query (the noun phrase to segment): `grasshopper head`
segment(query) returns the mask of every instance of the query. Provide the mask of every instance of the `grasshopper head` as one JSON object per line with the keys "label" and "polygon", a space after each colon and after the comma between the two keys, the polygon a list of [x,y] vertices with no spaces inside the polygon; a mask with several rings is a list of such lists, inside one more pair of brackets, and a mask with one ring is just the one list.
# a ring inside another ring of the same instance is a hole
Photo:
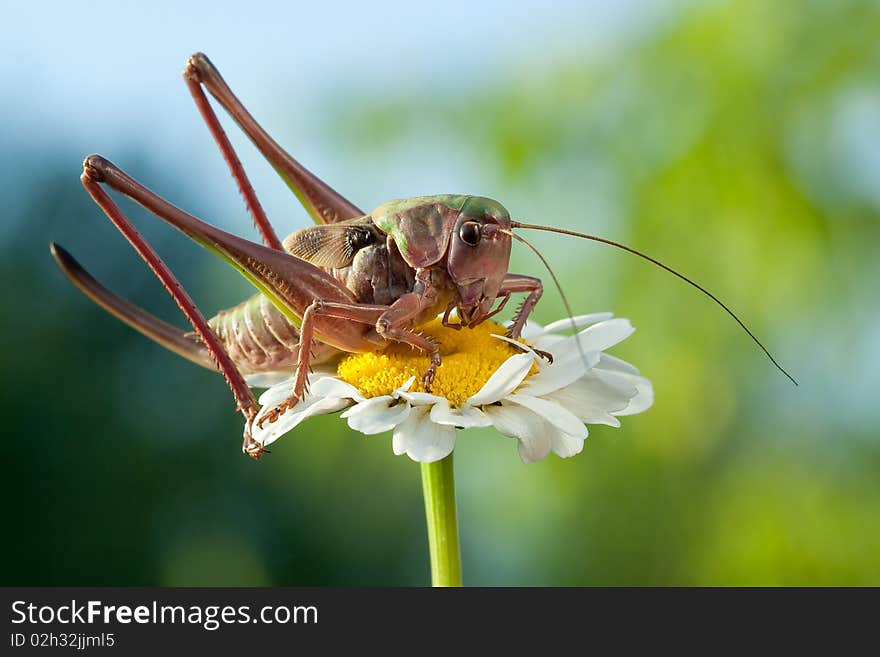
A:
{"label": "grasshopper head", "polygon": [[457,312],[463,324],[470,325],[478,323],[491,311],[508,270],[511,247],[511,221],[508,211],[497,202],[484,197],[469,197],[462,207],[452,232],[447,260],[447,271],[458,290]]}

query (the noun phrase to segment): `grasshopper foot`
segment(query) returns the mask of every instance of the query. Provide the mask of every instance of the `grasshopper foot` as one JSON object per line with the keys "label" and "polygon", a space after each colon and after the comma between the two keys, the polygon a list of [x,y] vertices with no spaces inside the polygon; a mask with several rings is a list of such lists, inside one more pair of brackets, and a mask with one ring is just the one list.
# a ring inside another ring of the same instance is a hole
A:
{"label": "grasshopper foot", "polygon": [[[505,337],[516,340],[520,340],[521,331],[521,327],[517,328],[515,324],[505,333]],[[546,360],[551,365],[554,361],[553,355],[549,352],[534,348],[531,349],[540,357]]]}
{"label": "grasshopper foot", "polygon": [[436,367],[432,364],[429,368],[423,375],[421,379],[424,388],[426,392],[431,392],[431,386],[435,378],[436,374]]}
{"label": "grasshopper foot", "polygon": [[422,376],[421,380],[426,392],[431,392],[431,387],[435,379],[437,370],[441,363],[441,359],[438,352],[436,355],[432,354],[430,366]]}
{"label": "grasshopper foot", "polygon": [[252,435],[252,431],[253,417],[247,419],[244,432],[244,437],[242,447],[243,452],[255,460],[259,460],[267,451],[263,445],[255,440]]}
{"label": "grasshopper foot", "polygon": [[272,409],[257,421],[257,425],[261,430],[266,422],[270,424],[278,420],[278,418],[288,410],[294,407],[300,400],[299,396],[294,395],[288,398]]}
{"label": "grasshopper foot", "polygon": [[533,351],[539,356],[547,360],[549,364],[552,364],[554,361],[553,355],[549,352],[533,348]]}
{"label": "grasshopper foot", "polygon": [[308,370],[305,368],[306,375],[299,376],[295,382],[290,396],[270,410],[257,421],[257,425],[261,430],[266,422],[271,424],[278,420],[282,414],[294,407],[305,397],[309,390],[307,375]]}
{"label": "grasshopper foot", "polygon": [[249,436],[246,436],[243,443],[242,451],[254,460],[260,460],[263,454],[269,451],[262,445]]}

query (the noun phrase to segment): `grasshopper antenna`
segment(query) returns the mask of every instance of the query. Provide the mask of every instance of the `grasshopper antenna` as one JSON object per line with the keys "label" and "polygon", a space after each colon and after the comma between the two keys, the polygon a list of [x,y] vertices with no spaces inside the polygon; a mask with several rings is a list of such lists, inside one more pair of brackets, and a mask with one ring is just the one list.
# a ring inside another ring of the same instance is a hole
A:
{"label": "grasshopper antenna", "polygon": [[[559,293],[574,331],[577,332],[577,326],[574,320],[572,309],[557,277],[547,261],[534,245],[521,236],[507,230],[500,230],[523,244],[537,256],[549,273]],[[588,362],[579,340],[576,336],[575,342],[582,360],[589,370]]]}
{"label": "grasshopper antenna", "polygon": [[573,236],[591,240],[616,247],[646,260],[674,275],[698,290],[711,299],[731,316],[767,356],[776,368],[796,386],[798,386],[797,382],[776,360],[768,350],[747,326],[739,318],[730,308],[717,297],[699,284],[663,263],[648,255],[625,245],[608,239],[592,235],[564,229],[539,225],[527,224],[519,222],[511,222],[512,228],[520,228],[540,230]]}

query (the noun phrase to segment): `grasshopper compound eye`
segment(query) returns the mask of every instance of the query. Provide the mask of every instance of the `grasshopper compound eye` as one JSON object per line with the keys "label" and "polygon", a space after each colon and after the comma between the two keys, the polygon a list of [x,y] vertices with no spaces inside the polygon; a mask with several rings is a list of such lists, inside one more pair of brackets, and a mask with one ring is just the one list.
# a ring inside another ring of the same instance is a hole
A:
{"label": "grasshopper compound eye", "polygon": [[472,221],[467,221],[462,224],[459,230],[459,237],[464,243],[470,246],[475,246],[479,243],[481,236],[481,232],[479,223]]}

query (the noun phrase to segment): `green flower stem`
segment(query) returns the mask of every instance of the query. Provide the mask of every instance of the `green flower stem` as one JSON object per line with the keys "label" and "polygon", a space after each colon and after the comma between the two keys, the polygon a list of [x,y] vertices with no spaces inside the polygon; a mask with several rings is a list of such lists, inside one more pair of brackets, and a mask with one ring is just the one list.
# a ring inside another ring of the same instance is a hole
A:
{"label": "green flower stem", "polygon": [[458,537],[453,465],[453,455],[450,454],[442,460],[431,463],[421,463],[421,470],[429,544],[432,580],[433,587],[450,587],[462,585],[460,551]]}

